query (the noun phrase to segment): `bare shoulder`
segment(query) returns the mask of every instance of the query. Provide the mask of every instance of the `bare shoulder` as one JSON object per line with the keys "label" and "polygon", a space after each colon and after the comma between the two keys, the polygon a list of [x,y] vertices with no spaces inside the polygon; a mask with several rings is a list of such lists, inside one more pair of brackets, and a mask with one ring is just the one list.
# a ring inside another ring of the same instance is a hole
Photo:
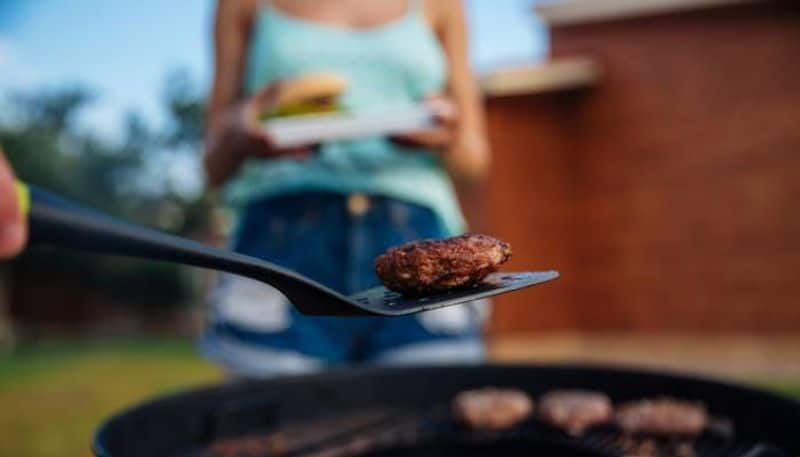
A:
{"label": "bare shoulder", "polygon": [[217,0],[217,16],[234,21],[239,21],[246,20],[251,17],[259,8],[262,0]]}
{"label": "bare shoulder", "polygon": [[463,14],[464,9],[463,0],[422,0],[426,17],[434,29],[441,31],[454,20],[458,20]]}

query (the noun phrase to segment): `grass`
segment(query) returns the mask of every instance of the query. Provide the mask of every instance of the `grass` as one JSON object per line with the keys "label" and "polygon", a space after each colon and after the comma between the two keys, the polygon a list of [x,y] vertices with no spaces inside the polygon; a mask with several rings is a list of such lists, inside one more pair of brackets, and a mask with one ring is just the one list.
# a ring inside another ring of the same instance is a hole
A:
{"label": "grass", "polygon": [[780,380],[776,381],[770,380],[756,380],[752,383],[759,387],[776,392],[783,395],[795,398],[800,400],[800,381],[794,380]]}
{"label": "grass", "polygon": [[89,443],[94,430],[101,421],[112,413],[150,397],[193,386],[210,383],[221,379],[222,375],[217,369],[200,359],[189,341],[153,339],[73,342],[53,342],[24,347],[7,356],[0,356],[0,456],[30,457],[59,456],[90,456]]}
{"label": "grass", "polygon": [[[116,340],[49,342],[23,346],[9,355],[0,356],[0,456],[28,457],[73,456],[79,457],[90,456],[89,443],[95,428],[104,418],[126,407],[155,396],[194,386],[216,382],[223,378],[220,372],[197,355],[190,341],[163,339]],[[800,398],[800,382],[796,380],[759,380],[753,381],[758,385]]]}

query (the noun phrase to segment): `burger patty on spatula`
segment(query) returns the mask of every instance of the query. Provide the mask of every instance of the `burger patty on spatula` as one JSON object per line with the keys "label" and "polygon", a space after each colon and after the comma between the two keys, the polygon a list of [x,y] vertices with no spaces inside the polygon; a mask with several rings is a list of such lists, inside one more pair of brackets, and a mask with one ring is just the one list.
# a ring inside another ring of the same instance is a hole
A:
{"label": "burger patty on spatula", "polygon": [[475,234],[467,234],[442,240],[423,240],[411,242],[390,249],[375,260],[376,273],[387,288],[411,296],[425,295],[468,287],[480,282],[511,257],[511,246],[507,243],[487,235]]}

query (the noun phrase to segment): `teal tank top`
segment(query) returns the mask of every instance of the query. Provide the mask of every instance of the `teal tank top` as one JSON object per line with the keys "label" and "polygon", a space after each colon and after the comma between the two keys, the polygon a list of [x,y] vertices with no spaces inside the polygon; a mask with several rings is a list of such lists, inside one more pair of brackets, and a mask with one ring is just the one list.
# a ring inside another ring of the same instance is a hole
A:
{"label": "teal tank top", "polygon": [[[425,20],[423,11],[417,1],[411,0],[406,14],[387,24],[367,29],[353,29],[311,21],[292,16],[266,4],[260,10],[254,25],[245,78],[245,90],[250,93],[273,81],[321,71],[336,73],[348,79],[350,85],[340,100],[346,110],[353,112],[365,112],[404,107],[417,103],[427,95],[442,92],[446,79],[446,60],[438,41]],[[437,159],[425,151],[399,146],[380,136],[350,141],[333,142],[320,145],[319,153],[303,161],[288,159],[248,160],[224,190],[225,201],[235,212],[254,200],[276,195],[306,191],[345,193],[359,192],[386,196],[429,207],[438,215],[451,234],[465,231],[465,223],[450,179]]]}

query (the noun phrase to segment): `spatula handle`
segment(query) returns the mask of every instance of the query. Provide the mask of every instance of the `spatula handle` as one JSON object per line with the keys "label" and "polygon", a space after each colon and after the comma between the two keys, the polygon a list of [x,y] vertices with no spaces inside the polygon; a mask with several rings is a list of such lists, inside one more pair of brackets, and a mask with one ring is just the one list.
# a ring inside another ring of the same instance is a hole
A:
{"label": "spatula handle", "polygon": [[18,183],[18,194],[20,205],[29,217],[30,243],[53,244],[91,252],[159,260],[231,272],[269,283],[282,290],[289,282],[293,285],[297,280],[292,273],[260,260],[222,250],[197,242],[128,223],[70,201],[62,197],[23,183]]}
{"label": "spatula handle", "polygon": [[213,253],[207,252],[214,249],[199,243],[121,221],[102,213],[85,207],[61,197],[35,187],[21,184],[19,188],[21,207],[25,209],[28,215],[30,228],[30,242],[35,243],[50,243],[93,252],[146,258],[193,264],[204,263],[216,263]]}

